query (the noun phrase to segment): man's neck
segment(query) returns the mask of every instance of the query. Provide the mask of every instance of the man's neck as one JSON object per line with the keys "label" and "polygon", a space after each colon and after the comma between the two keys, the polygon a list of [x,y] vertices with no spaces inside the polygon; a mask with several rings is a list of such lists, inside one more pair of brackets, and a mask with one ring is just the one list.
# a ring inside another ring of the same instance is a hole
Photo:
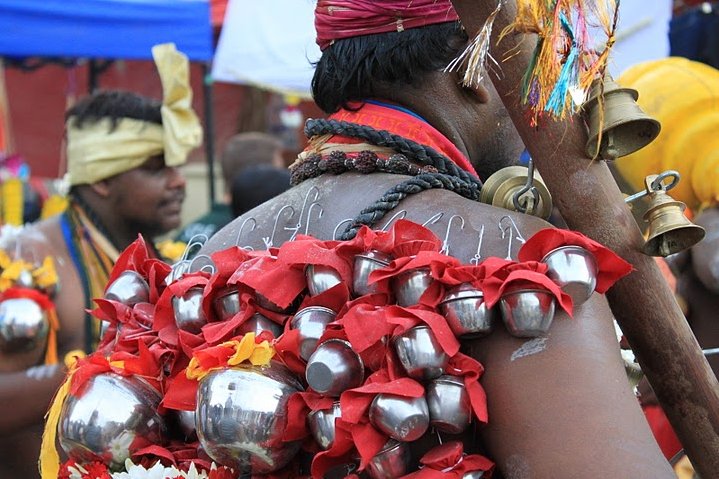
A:
{"label": "man's neck", "polygon": [[86,221],[89,221],[94,228],[117,250],[121,251],[128,247],[137,237],[138,233],[135,228],[130,228],[123,222],[115,220],[115,213],[106,211],[101,205],[96,205],[79,195],[73,196],[73,202],[77,207],[81,209]]}

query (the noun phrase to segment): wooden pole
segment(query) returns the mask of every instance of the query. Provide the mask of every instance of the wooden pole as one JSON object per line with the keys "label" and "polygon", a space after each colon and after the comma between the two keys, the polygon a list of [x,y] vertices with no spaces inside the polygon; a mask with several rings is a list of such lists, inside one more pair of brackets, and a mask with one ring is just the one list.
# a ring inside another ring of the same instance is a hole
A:
{"label": "wooden pole", "polygon": [[[514,1],[506,0],[494,24],[492,46],[492,54],[501,64],[501,76],[489,74],[517,129],[548,186],[560,211],[570,228],[577,230],[609,247],[633,265],[636,270],[618,283],[606,293],[613,313],[623,331],[691,461],[702,478],[719,478],[719,385],[680,309],[653,259],[640,253],[644,240],[606,164],[586,158],[584,148],[587,137],[582,120],[577,116],[564,121],[541,120],[535,129],[529,125],[527,113],[519,104],[519,89],[535,43],[535,37],[526,35],[510,35],[497,44],[498,34],[515,18],[516,8]],[[479,30],[496,5],[494,0],[452,0],[464,26],[471,35]]]}

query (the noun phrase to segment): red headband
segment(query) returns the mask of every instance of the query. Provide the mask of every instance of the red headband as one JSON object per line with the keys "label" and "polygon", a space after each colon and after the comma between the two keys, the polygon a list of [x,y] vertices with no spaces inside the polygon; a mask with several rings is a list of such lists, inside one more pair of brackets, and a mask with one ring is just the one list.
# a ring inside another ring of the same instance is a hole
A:
{"label": "red headband", "polygon": [[449,22],[458,20],[458,16],[449,0],[318,0],[315,12],[315,25],[317,33],[317,43],[323,51],[336,40],[358,36],[396,31],[400,32],[404,30],[439,23]]}

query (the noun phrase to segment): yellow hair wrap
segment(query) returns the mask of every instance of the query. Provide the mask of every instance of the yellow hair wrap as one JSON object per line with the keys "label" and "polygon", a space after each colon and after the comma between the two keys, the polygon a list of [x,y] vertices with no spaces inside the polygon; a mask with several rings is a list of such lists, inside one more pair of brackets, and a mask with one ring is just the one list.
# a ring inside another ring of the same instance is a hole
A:
{"label": "yellow hair wrap", "polygon": [[639,104],[647,113],[662,123],[662,130],[655,141],[640,151],[616,160],[615,164],[619,172],[630,184],[635,191],[643,190],[644,177],[670,169],[678,171],[682,178],[670,194],[693,209],[714,204],[719,200],[719,137],[716,133],[719,129],[719,71],[709,66],[682,58],[671,57],[665,59],[641,63],[628,69],[619,79],[619,84],[639,90]]}
{"label": "yellow hair wrap", "polygon": [[113,130],[109,118],[77,128],[75,117],[70,117],[67,126],[67,150],[69,181],[71,185],[90,184],[139,167],[151,157],[164,152],[165,165],[176,166],[184,164],[190,151],[202,143],[202,129],[198,118],[192,109],[192,92],[189,81],[189,61],[185,55],[177,51],[174,44],[169,43],[153,47],[153,56],[163,87],[163,100],[161,111],[163,125],[127,118],[120,119]]}

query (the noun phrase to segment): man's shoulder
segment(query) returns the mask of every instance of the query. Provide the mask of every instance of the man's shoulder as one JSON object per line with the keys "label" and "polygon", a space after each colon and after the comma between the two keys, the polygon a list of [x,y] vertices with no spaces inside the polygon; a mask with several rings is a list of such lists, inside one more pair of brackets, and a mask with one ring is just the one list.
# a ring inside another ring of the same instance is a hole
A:
{"label": "man's shoulder", "polygon": [[[222,249],[236,244],[260,250],[269,244],[276,246],[299,234],[308,234],[325,239],[337,238],[347,225],[362,212],[372,210],[383,195],[411,177],[388,174],[344,174],[339,176],[325,175],[319,178],[308,180],[236,219],[215,235],[208,245],[207,251]],[[506,256],[515,253],[522,241],[541,229],[552,226],[538,218],[470,200],[450,191],[439,189],[430,189],[413,194],[407,194],[391,209],[377,213],[373,229],[386,229],[393,220],[404,218],[425,225],[449,243],[451,254],[465,261],[476,256],[478,249],[480,255]]]}
{"label": "man's shoulder", "polygon": [[13,227],[5,225],[0,229],[0,249],[8,250],[20,248],[34,254],[38,254],[44,251],[52,251],[57,254],[61,251],[65,251],[64,242],[64,237],[62,225],[62,219],[59,215],[20,227]]}

